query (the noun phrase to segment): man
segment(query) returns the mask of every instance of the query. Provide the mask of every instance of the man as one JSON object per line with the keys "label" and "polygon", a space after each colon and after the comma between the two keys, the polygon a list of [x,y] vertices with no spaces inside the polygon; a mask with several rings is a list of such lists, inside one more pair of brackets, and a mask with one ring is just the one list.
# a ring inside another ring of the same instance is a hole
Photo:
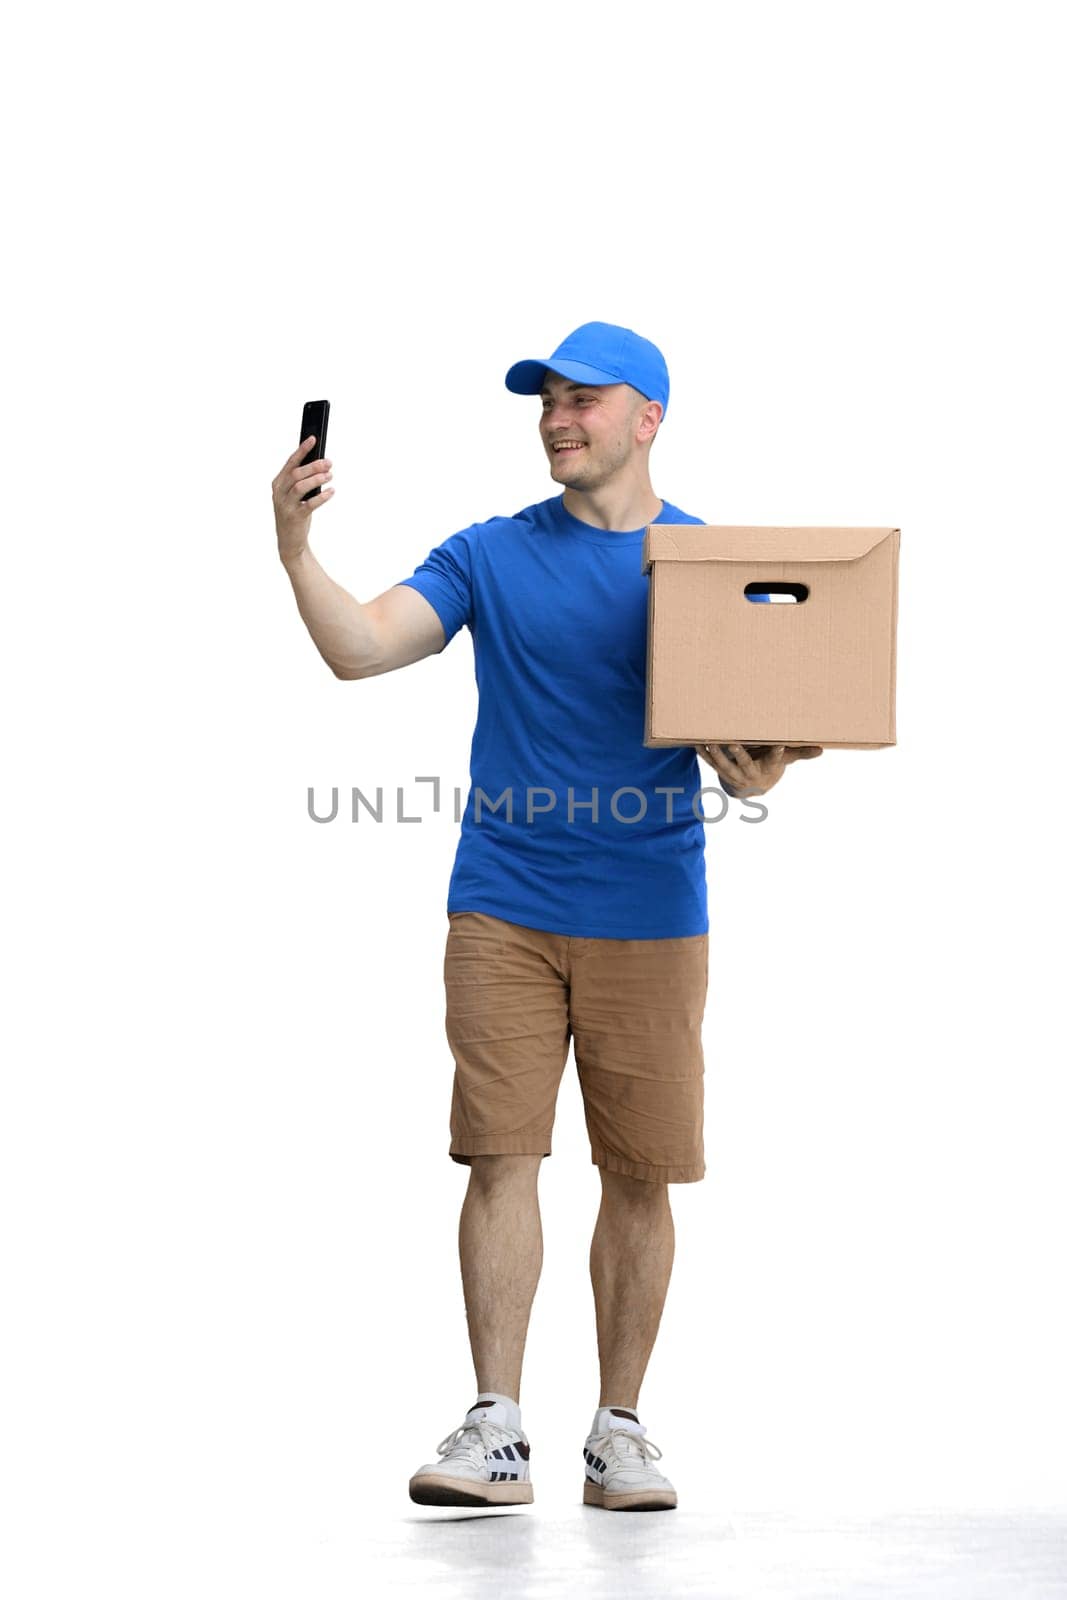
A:
{"label": "man", "polygon": [[[540,434],[558,494],[513,515],[470,526],[438,545],[410,577],[363,605],[329,579],[306,547],[310,515],[333,491],[300,497],[331,478],[330,461],[298,465],[312,441],[305,440],[273,482],[279,549],[305,623],[325,660],[339,678],[368,678],[440,652],[464,624],[473,636],[480,705],[471,750],[471,788],[449,888],[445,955],[446,1031],[454,1058],[450,1156],[471,1169],[460,1221],[461,1270],[478,1395],[463,1421],[410,1480],[409,1495],[421,1505],[499,1505],[533,1501],[529,1444],[521,1425],[519,1384],[529,1316],[542,1262],[537,1170],[550,1149],[556,1099],[572,1036],[593,1160],[600,1170],[602,1199],[590,1254],[601,1377],[601,1395],[584,1448],[585,1504],[614,1510],[671,1508],[677,1496],[637,1415],[638,1395],[658,1329],[673,1262],[674,1237],[667,1184],[704,1178],[702,1019],[707,989],[708,927],[699,765],[693,747],[650,749],[643,745],[647,603],[640,553],[647,524],[702,522],[654,494],[648,454],[668,409],[669,374],[659,349],[627,328],[595,322],[581,325],[545,360],[519,361],[505,375],[509,391],[541,397]],[[791,761],[821,750],[701,746],[730,795],[767,792]]]}

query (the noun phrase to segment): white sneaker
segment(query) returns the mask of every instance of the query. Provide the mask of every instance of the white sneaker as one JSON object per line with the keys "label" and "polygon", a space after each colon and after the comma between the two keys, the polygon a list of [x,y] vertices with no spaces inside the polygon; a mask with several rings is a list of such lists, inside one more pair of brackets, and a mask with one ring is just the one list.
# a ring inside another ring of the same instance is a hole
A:
{"label": "white sneaker", "polygon": [[651,1462],[661,1458],[663,1452],[646,1437],[646,1429],[639,1422],[635,1413],[617,1408],[603,1407],[596,1412],[592,1428],[584,1446],[585,1476],[583,1504],[614,1510],[652,1510],[677,1508],[677,1495],[673,1485]]}
{"label": "white sneaker", "polygon": [[422,1505],[490,1506],[529,1503],[534,1499],[529,1467],[530,1445],[521,1427],[521,1408],[507,1396],[484,1392],[466,1414],[465,1422],[437,1446],[439,1461],[422,1465],[409,1481],[410,1499]]}

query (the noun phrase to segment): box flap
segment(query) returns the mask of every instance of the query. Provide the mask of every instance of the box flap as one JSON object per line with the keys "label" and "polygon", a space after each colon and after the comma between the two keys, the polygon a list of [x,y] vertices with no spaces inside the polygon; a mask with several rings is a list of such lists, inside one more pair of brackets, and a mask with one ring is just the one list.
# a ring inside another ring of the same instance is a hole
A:
{"label": "box flap", "polygon": [[892,528],[677,525],[657,523],[646,528],[642,554],[642,572],[646,574],[654,561],[723,561],[788,563],[850,561],[860,558],[882,541],[900,531]]}

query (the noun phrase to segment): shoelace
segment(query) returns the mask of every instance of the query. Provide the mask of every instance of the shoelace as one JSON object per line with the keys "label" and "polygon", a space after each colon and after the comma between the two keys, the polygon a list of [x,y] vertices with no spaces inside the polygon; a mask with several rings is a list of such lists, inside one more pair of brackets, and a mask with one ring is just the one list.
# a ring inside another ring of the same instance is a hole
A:
{"label": "shoelace", "polygon": [[[463,1423],[437,1446],[437,1454],[444,1455],[455,1449],[456,1456],[467,1458],[472,1464],[477,1464],[496,1445],[512,1441],[509,1436],[510,1430],[484,1420]],[[463,1436],[468,1433],[473,1435],[464,1441]]]}
{"label": "shoelace", "polygon": [[662,1457],[662,1450],[646,1437],[624,1428],[614,1428],[605,1433],[592,1439],[591,1444],[599,1448],[599,1453],[603,1455],[605,1446],[614,1450],[617,1459],[623,1461],[635,1454],[645,1461],[650,1457],[657,1460]]}

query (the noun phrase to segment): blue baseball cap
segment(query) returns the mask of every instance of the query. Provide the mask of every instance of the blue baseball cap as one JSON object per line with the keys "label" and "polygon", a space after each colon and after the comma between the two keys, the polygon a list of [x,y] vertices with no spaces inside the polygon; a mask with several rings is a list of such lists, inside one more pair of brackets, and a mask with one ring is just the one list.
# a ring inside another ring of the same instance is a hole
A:
{"label": "blue baseball cap", "polygon": [[505,386],[517,394],[541,393],[546,369],[579,383],[595,386],[626,382],[648,399],[661,403],[665,418],[669,394],[669,377],[664,357],[657,347],[628,328],[601,322],[589,322],[574,330],[548,358],[523,360],[511,366],[505,377]]}

